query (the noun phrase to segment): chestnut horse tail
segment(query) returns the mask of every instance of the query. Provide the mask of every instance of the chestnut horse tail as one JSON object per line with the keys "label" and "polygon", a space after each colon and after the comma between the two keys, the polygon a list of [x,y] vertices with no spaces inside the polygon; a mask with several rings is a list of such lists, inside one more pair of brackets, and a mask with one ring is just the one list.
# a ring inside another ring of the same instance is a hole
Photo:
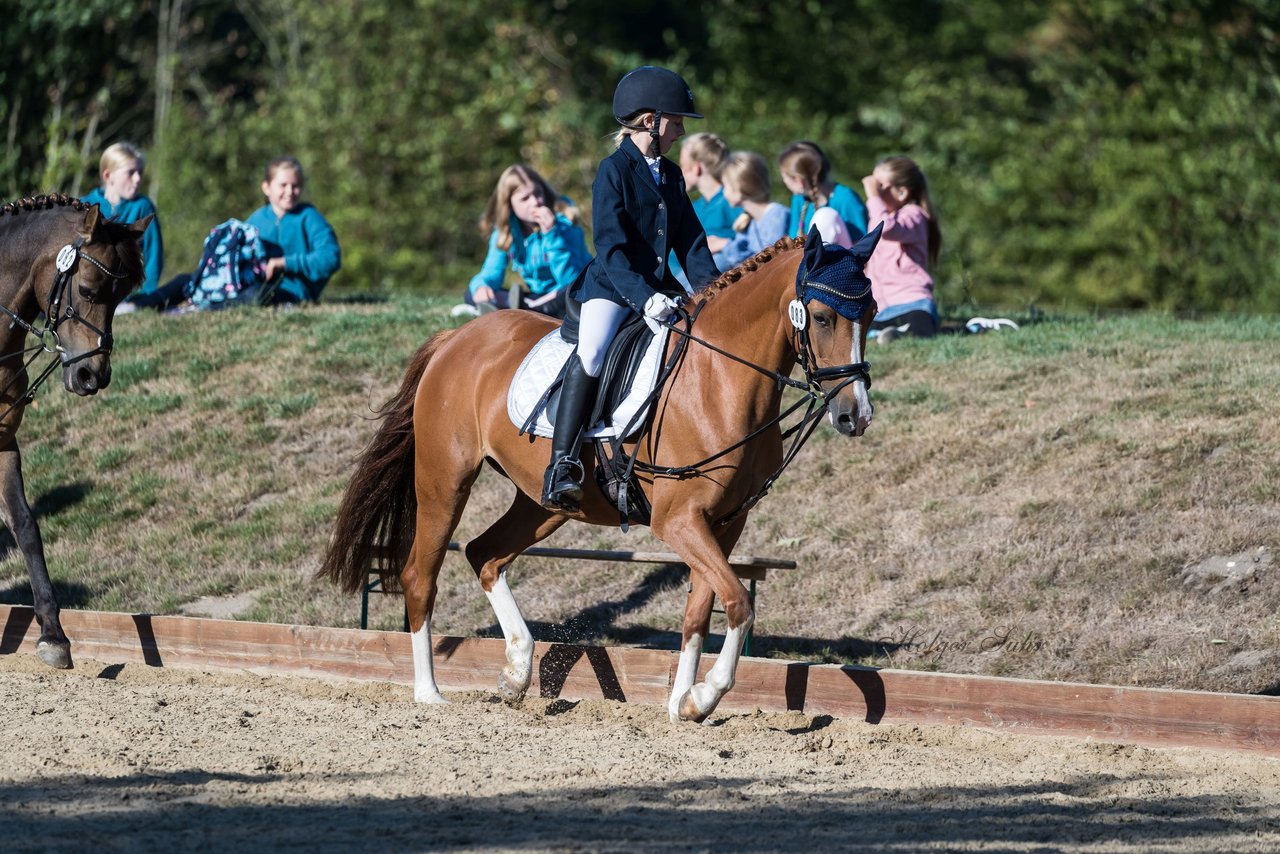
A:
{"label": "chestnut horse tail", "polygon": [[454,331],[447,330],[431,337],[412,357],[398,392],[377,414],[383,423],[358,459],[338,513],[328,551],[316,577],[328,579],[349,593],[361,591],[375,558],[385,576],[398,571],[406,562],[413,543],[417,502],[414,479],[415,464],[414,405],[419,383],[432,356]]}

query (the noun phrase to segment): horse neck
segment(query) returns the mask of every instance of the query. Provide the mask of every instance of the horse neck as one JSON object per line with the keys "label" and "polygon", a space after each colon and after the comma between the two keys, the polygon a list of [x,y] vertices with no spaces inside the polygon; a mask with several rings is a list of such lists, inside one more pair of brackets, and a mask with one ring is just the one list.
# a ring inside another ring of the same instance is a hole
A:
{"label": "horse neck", "polygon": [[[694,330],[696,336],[762,368],[788,376],[797,360],[790,333],[791,327],[786,308],[794,289],[795,274],[801,255],[798,249],[774,260],[727,286],[708,301],[697,318]],[[763,374],[757,374],[762,382],[777,385],[773,379]],[[715,359],[725,358],[712,354]]]}
{"label": "horse neck", "polygon": [[72,241],[74,211],[68,207],[22,211],[15,215],[0,215],[0,303],[29,321],[39,309],[38,300],[34,299],[38,284],[35,280],[37,261]]}

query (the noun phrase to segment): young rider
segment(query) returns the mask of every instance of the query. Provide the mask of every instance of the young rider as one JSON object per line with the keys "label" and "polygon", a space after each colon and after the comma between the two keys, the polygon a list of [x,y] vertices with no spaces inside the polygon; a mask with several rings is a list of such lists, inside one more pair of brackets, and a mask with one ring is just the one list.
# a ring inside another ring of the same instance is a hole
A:
{"label": "young rider", "polygon": [[581,304],[577,348],[567,365],[554,425],[551,460],[544,478],[542,506],[562,512],[575,512],[580,508],[584,471],[579,455],[585,417],[593,401],[608,344],[631,311],[660,323],[670,319],[684,290],[668,268],[667,257],[673,251],[696,291],[718,276],[705,234],[691,204],[679,167],[663,156],[684,133],[684,118],[703,118],[695,109],[692,91],[678,74],[665,68],[645,66],[625,74],[614,92],[613,113],[621,127],[615,137],[616,150],[600,164],[592,189],[595,256],[569,294]]}

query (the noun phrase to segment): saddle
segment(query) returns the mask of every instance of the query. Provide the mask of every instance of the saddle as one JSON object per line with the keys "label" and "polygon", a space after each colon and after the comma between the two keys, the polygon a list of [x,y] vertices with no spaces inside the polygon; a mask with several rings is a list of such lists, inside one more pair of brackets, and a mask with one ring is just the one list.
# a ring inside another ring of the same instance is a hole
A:
{"label": "saddle", "polygon": [[[604,417],[615,412],[630,393],[648,347],[655,337],[641,315],[633,314],[620,327],[609,346],[601,372],[595,401],[587,421],[588,425],[594,425]],[[560,337],[569,344],[577,345],[581,303],[567,297],[565,318],[560,329]],[[546,405],[550,422],[554,426],[555,413],[558,409],[560,386],[568,360],[552,390]],[[619,431],[626,429],[626,425],[615,425]]]}
{"label": "saddle", "polygon": [[[595,399],[590,412],[584,438],[595,443],[596,481],[611,502],[619,507],[624,531],[629,522],[648,525],[651,513],[647,500],[631,472],[630,457],[621,451],[621,441],[641,435],[649,422],[650,406],[666,349],[667,329],[655,335],[638,314],[621,326],[607,351]],[[552,437],[563,378],[570,358],[576,351],[581,303],[569,298],[562,328],[547,335],[531,350],[517,370],[508,393],[508,414],[523,434]],[[531,403],[530,393],[539,394]]]}

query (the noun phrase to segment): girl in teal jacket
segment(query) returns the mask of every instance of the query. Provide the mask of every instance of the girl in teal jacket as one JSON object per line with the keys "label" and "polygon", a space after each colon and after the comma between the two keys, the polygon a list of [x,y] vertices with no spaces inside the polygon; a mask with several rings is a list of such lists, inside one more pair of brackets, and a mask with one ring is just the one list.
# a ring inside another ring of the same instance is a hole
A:
{"label": "girl in teal jacket", "polygon": [[[109,146],[100,157],[100,173],[103,185],[82,198],[86,203],[98,205],[103,217],[127,225],[157,212],[155,205],[148,197],[139,193],[145,162],[142,152],[131,143],[121,142]],[[149,294],[157,288],[164,264],[164,249],[158,215],[144,232],[141,246],[144,260],[145,275],[140,291]]]}
{"label": "girl in teal jacket", "polygon": [[[519,275],[521,282],[510,292],[520,294],[517,306],[560,318],[564,313],[564,289],[575,280],[591,259],[582,229],[577,223],[577,209],[566,199],[558,197],[547,181],[528,165],[517,164],[506,168],[499,178],[480,222],[481,233],[488,236],[488,251],[480,272],[471,279],[466,295],[466,305],[477,313],[495,308],[515,307],[503,285],[508,266]],[[454,314],[473,313],[459,306]]]}
{"label": "girl in teal jacket", "polygon": [[257,228],[268,255],[266,270],[268,286],[274,285],[273,303],[317,302],[329,279],[341,266],[340,248],[334,230],[325,218],[311,205],[300,201],[305,179],[300,162],[295,157],[277,157],[269,163],[261,187],[268,203],[251,214],[246,221]]}

